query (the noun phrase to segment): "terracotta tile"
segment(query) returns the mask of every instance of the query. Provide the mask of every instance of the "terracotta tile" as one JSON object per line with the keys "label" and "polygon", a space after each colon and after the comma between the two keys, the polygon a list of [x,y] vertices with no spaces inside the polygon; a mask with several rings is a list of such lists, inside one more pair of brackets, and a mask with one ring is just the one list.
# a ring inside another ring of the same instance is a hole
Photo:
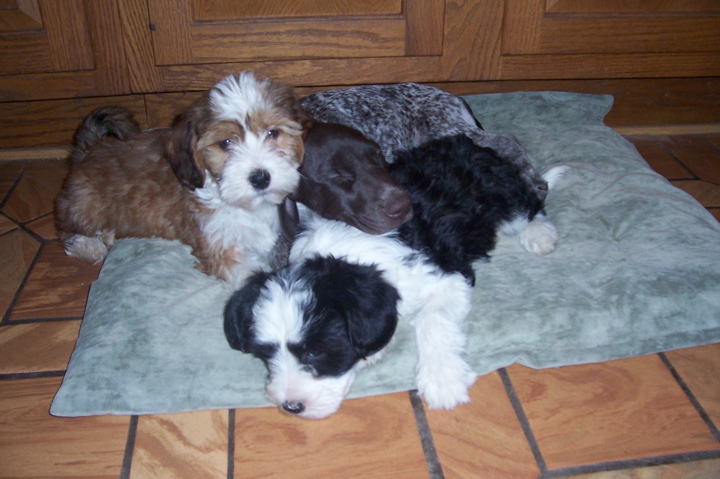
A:
{"label": "terracotta tile", "polygon": [[671,184],[685,191],[695,198],[700,203],[707,208],[710,207],[720,207],[720,185],[697,180],[673,180]]}
{"label": "terracotta tile", "polygon": [[0,318],[4,317],[31,265],[41,245],[28,234],[21,230],[16,230],[0,236],[0,249],[3,253],[0,257]]}
{"label": "terracotta tile", "polygon": [[227,477],[228,461],[228,410],[204,411],[180,414],[156,415],[141,416],[139,419],[131,468],[130,478],[220,478]]}
{"label": "terracotta tile", "polygon": [[3,209],[4,213],[21,223],[25,223],[53,211],[55,198],[61,189],[64,179],[67,174],[68,168],[66,160],[39,160],[31,163],[10,195]]}
{"label": "terracotta tile", "polygon": [[5,216],[0,214],[0,235],[4,234],[17,228],[19,226],[15,222]]}
{"label": "terracotta tile", "polygon": [[720,208],[709,208],[709,212],[719,221],[720,221]]}
{"label": "terracotta tile", "polygon": [[659,139],[667,149],[691,171],[700,179],[709,182],[716,184],[720,184],[720,151],[704,138],[700,136],[670,136]]}
{"label": "terracotta tile", "polygon": [[2,162],[0,165],[0,201],[4,200],[6,196],[21,174],[26,167],[26,162]]}
{"label": "terracotta tile", "polygon": [[716,426],[720,429],[720,343],[672,351],[665,354],[695,396]]}
{"label": "terracotta tile", "polygon": [[549,469],[696,451],[720,450],[720,446],[687,397],[658,356],[652,355],[631,359],[537,371],[515,365],[508,370],[546,463]]}
{"label": "terracotta tile", "polygon": [[53,213],[49,213],[34,220],[26,224],[26,227],[45,240],[52,240],[57,239],[57,233],[55,227],[55,218]]}
{"label": "terracotta tile", "polygon": [[52,399],[60,385],[62,378],[38,378],[22,380],[3,380],[0,391],[0,478],[33,477],[56,478],[108,477],[117,478],[121,471],[129,424],[129,417],[107,416],[80,418],[58,418],[49,415],[48,410]]}
{"label": "terracotta tile", "polygon": [[703,479],[716,478],[720,477],[720,459],[711,459],[702,461],[654,466],[634,469],[629,469],[571,476],[574,479]]}
{"label": "terracotta tile", "polygon": [[717,149],[720,150],[720,134],[705,134],[707,135],[703,135],[703,138],[710,143]]}
{"label": "terracotta tile", "polygon": [[236,410],[235,431],[234,473],[237,478],[281,477],[306,478],[332,477],[393,478],[416,478],[429,477],[408,393],[399,393],[345,401],[338,413],[324,420],[310,421],[284,416],[276,408],[240,409]]}
{"label": "terracotta tile", "polygon": [[0,374],[21,373],[65,370],[75,345],[80,325],[79,319],[72,321],[59,321],[36,323],[17,324],[0,327]]}
{"label": "terracotta tile", "polygon": [[693,178],[693,174],[689,171],[663,147],[661,143],[655,137],[643,136],[632,136],[628,138],[635,146],[643,157],[655,171],[667,178],[678,179],[689,179]]}
{"label": "terracotta tile", "polygon": [[48,242],[44,247],[10,315],[10,320],[71,317],[81,317],[84,313],[88,293],[90,285],[98,276],[101,265],[92,265],[66,255],[59,242]]}
{"label": "terracotta tile", "polygon": [[489,477],[536,478],[540,475],[540,471],[498,373],[493,373],[479,378],[471,390],[472,402],[459,407],[452,411],[440,411],[428,410],[426,413],[439,459],[446,479],[456,478]]}

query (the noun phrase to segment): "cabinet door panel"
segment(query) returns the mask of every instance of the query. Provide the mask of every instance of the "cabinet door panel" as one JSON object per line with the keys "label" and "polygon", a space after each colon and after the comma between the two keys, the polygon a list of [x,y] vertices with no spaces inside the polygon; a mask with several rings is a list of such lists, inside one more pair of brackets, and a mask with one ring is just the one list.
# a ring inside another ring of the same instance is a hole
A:
{"label": "cabinet door panel", "polygon": [[[616,76],[673,76],[667,69],[675,70],[673,62],[679,62],[689,69],[682,74],[698,76],[716,75],[720,69],[715,61],[720,50],[720,2],[672,0],[628,1],[578,0],[507,0],[502,41],[502,69],[504,78],[515,78],[522,71],[532,71],[540,78],[578,78]],[[531,70],[539,67],[540,71]]]}
{"label": "cabinet door panel", "polygon": [[423,0],[357,0],[353,2],[323,1],[309,1],[287,2],[283,0],[232,2],[225,0],[158,0],[149,3],[156,65],[180,65],[255,61],[335,58],[398,57],[409,55],[437,55],[442,49],[442,20],[443,2]]}
{"label": "cabinet door panel", "polygon": [[5,101],[39,100],[129,93],[125,53],[121,43],[122,36],[116,0],[3,0],[0,9],[0,90]]}
{"label": "cabinet door panel", "polygon": [[93,59],[90,38],[84,21],[82,0],[68,0],[61,2],[46,0],[31,0],[27,1],[4,1],[4,8],[0,10],[0,75],[27,73],[38,73],[58,71],[87,70],[93,68]]}

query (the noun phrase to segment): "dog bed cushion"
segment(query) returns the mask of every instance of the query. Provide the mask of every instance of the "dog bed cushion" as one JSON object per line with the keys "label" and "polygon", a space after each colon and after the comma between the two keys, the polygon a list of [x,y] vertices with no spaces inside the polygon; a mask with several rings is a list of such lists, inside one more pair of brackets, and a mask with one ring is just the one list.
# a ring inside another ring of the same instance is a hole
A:
{"label": "dog bed cushion", "polygon": [[[489,263],[476,263],[477,282],[473,295],[473,308],[466,322],[468,360],[480,375],[516,363],[539,368],[612,360],[720,341],[720,225],[699,203],[651,170],[628,140],[602,124],[613,97],[552,92],[465,96],[483,126],[490,131],[517,136],[541,171],[557,165],[569,165],[569,173],[548,196],[546,211],[561,232],[557,250],[544,258],[525,252],[513,237],[502,237]],[[222,307],[231,293],[219,282],[195,270],[189,246],[151,238],[118,240],[108,256],[97,281],[92,286],[80,334],[61,387],[52,403],[51,414],[63,416],[164,413],[220,408],[269,406],[264,394],[265,368],[262,362],[228,347],[223,332]],[[351,398],[414,389],[415,344],[411,327],[404,321],[384,359],[361,372],[351,392]]]}

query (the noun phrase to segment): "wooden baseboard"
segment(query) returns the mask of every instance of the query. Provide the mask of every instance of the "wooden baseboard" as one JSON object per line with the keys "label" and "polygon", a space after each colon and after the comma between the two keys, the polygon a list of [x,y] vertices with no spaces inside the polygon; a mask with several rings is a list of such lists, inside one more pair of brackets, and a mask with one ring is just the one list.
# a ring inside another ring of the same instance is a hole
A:
{"label": "wooden baseboard", "polygon": [[0,149],[0,161],[18,161],[44,159],[56,159],[65,158],[69,155],[70,147],[29,147],[31,148],[8,149]]}
{"label": "wooden baseboard", "polygon": [[[627,129],[633,133],[652,126],[652,134],[661,134],[668,125],[683,125],[672,128],[673,134],[716,133],[715,129],[707,130],[707,125],[720,125],[720,77],[700,78],[577,80],[541,80],[439,83],[434,85],[458,95],[520,91],[552,90],[594,94],[609,94],[615,97],[614,105],[604,120],[610,127]],[[75,130],[85,116],[95,107],[114,104],[129,107],[142,127],[168,126],[176,114],[201,95],[198,91],[185,93],[158,93],[138,95],[24,102],[0,102],[0,149],[16,150],[8,157],[23,159],[22,150],[36,146],[50,149],[48,155],[55,156],[53,148],[69,145]],[[297,89],[301,95],[322,89],[311,85],[300,85]]]}
{"label": "wooden baseboard", "polygon": [[720,134],[720,123],[713,123],[711,124],[686,124],[664,125],[633,125],[612,127],[620,134],[628,136],[633,135],[693,135]]}

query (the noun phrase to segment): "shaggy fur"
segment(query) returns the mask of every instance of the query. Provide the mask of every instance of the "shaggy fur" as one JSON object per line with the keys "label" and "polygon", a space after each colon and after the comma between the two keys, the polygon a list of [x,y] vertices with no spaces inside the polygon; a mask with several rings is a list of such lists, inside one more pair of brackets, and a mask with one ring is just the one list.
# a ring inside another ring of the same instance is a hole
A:
{"label": "shaggy fur", "polygon": [[[517,166],[502,159],[493,150],[479,147],[464,136],[436,140],[400,156],[390,171],[410,192],[417,216],[393,233],[371,236],[347,224],[322,218],[306,208],[301,208],[302,231],[298,236],[290,253],[291,265],[273,274],[259,273],[226,305],[225,330],[230,346],[263,359],[269,371],[267,395],[282,411],[309,419],[328,417],[340,407],[359,369],[379,358],[390,339],[386,333],[392,329],[394,307],[399,320],[413,320],[418,350],[416,377],[418,390],[430,407],[450,409],[469,400],[468,389],[477,377],[463,357],[464,344],[463,321],[469,311],[473,278],[472,261],[486,257],[494,245],[497,232],[504,223],[529,222],[544,205],[536,191],[519,178]],[[356,348],[353,330],[360,321],[368,331],[385,331],[371,348]],[[369,309],[366,302],[373,288],[367,281],[378,283],[373,287],[386,292],[375,296],[378,303]],[[344,275],[326,271],[320,274],[314,265],[325,262],[335,265]],[[340,365],[324,374],[315,361]],[[546,178],[553,185],[562,170],[551,170]],[[316,294],[322,285],[326,285],[332,294]],[[399,301],[387,289],[387,284],[398,290]],[[459,189],[443,195],[445,187]],[[350,317],[355,327],[347,326]]]}
{"label": "shaggy fur", "polygon": [[413,83],[384,85],[365,85],[316,93],[300,99],[301,104],[312,118],[319,121],[340,123],[357,129],[380,146],[388,162],[393,163],[396,151],[408,150],[434,139],[462,134],[466,135],[478,145],[494,149],[501,156],[518,166],[521,177],[533,188],[540,199],[544,199],[547,192],[547,183],[531,163],[525,151],[515,138],[484,131],[463,99],[437,88]]}
{"label": "shaggy fur", "polygon": [[191,246],[200,268],[238,288],[252,270],[267,269],[271,253],[279,234],[278,205],[297,187],[304,150],[302,135],[309,121],[290,88],[265,79],[258,79],[250,72],[224,78],[174,122],[173,126],[140,132],[129,112],[116,108],[100,108],[86,118],[75,135],[70,172],[56,203],[56,227],[67,253],[93,263],[101,262],[116,239],[124,237],[156,237],[181,241]]}
{"label": "shaggy fur", "polygon": [[530,222],[542,211],[543,202],[521,177],[518,166],[499,157],[493,150],[477,146],[466,136],[461,135],[429,142],[409,152],[399,152],[394,163],[389,166],[390,173],[410,194],[416,219],[398,228],[398,233],[402,241],[424,254],[446,273],[460,272],[473,284],[475,280],[472,262],[488,258],[491,250],[495,247],[498,231],[502,225],[523,221]]}
{"label": "shaggy fur", "polygon": [[[309,115],[315,120],[340,123],[356,129],[379,145],[388,163],[393,163],[398,151],[408,150],[435,139],[463,134],[470,138],[476,145],[493,149],[503,158],[516,166],[522,179],[541,201],[545,199],[548,189],[547,182],[531,163],[524,149],[514,137],[494,134],[484,131],[463,99],[434,87],[411,83],[385,85],[366,85],[315,93],[299,100]],[[549,254],[554,250],[557,240],[557,232],[553,224],[541,213],[531,223],[507,224],[503,226],[503,231],[517,236],[522,246],[528,251],[541,255]],[[542,230],[540,235],[535,230]]]}

